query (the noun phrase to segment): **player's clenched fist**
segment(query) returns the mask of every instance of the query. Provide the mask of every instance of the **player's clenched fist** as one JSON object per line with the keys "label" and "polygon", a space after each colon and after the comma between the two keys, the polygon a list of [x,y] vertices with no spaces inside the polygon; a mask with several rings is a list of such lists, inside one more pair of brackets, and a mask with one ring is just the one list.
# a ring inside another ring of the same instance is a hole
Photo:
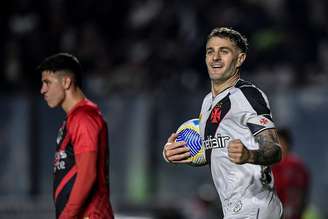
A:
{"label": "player's clenched fist", "polygon": [[190,156],[190,150],[187,146],[186,148],[186,142],[183,141],[179,142],[175,142],[177,135],[178,134],[172,133],[167,142],[164,146],[163,152],[163,156],[166,161],[172,163],[190,163],[191,161],[192,160],[188,159]]}
{"label": "player's clenched fist", "polygon": [[239,139],[233,139],[235,140],[231,140],[228,145],[228,155],[231,161],[237,164],[243,164],[248,162],[250,156],[250,152],[249,151],[243,144]]}

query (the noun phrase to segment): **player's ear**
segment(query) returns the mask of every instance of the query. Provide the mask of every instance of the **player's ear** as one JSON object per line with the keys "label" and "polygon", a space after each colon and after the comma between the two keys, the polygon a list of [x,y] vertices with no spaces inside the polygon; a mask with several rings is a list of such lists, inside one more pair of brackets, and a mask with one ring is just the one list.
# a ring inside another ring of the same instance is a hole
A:
{"label": "player's ear", "polygon": [[246,53],[241,52],[241,53],[238,54],[238,56],[236,66],[237,68],[241,66],[245,60],[246,58]]}
{"label": "player's ear", "polygon": [[72,85],[72,78],[68,76],[64,76],[62,79],[62,82],[64,89],[68,90]]}

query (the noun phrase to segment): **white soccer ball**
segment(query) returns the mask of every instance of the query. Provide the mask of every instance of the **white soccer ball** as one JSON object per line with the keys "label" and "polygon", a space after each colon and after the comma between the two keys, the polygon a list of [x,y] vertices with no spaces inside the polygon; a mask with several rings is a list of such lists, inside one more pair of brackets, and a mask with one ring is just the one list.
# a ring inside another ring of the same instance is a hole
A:
{"label": "white soccer ball", "polygon": [[206,164],[205,150],[203,145],[202,144],[202,140],[200,134],[199,123],[199,119],[192,119],[185,122],[178,128],[176,133],[178,134],[176,141],[177,142],[184,141],[186,142],[186,146],[190,148],[191,157],[189,159],[193,162],[190,164],[198,166]]}

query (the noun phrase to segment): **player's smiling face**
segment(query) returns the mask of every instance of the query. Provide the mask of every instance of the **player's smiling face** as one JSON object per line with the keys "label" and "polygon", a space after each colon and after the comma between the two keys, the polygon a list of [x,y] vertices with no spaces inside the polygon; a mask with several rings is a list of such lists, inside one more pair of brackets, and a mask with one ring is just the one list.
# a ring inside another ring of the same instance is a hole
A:
{"label": "player's smiling face", "polygon": [[245,58],[245,53],[241,53],[240,49],[229,39],[215,36],[208,40],[206,47],[206,63],[210,79],[213,81],[225,81],[235,74],[237,70],[237,68],[241,65]]}
{"label": "player's smiling face", "polygon": [[52,108],[55,107],[60,106],[64,100],[65,96],[65,90],[63,86],[62,79],[59,74],[56,74],[50,71],[43,71],[42,74],[42,86],[40,91],[48,105]]}

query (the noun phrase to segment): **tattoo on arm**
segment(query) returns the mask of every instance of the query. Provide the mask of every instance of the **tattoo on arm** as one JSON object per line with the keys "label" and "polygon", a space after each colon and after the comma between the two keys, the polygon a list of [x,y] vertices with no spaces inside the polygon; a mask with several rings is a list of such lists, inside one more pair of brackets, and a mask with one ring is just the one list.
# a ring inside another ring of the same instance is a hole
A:
{"label": "tattoo on arm", "polygon": [[249,158],[250,163],[262,165],[270,165],[280,161],[281,157],[281,148],[279,144],[278,136],[276,130],[277,129],[267,129],[257,134],[255,137],[256,142],[258,142],[259,146],[259,150],[250,150],[250,160]]}

